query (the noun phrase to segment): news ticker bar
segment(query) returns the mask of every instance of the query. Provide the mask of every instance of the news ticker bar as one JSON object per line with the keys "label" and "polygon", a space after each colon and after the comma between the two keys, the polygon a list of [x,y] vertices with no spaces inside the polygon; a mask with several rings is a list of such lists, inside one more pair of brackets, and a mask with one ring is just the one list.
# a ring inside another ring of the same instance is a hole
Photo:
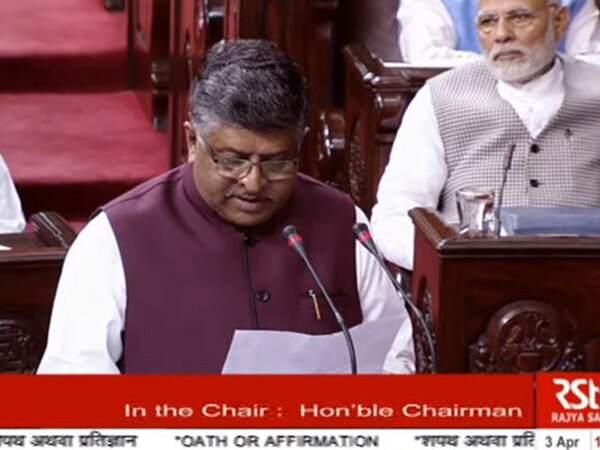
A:
{"label": "news ticker bar", "polygon": [[197,448],[222,449],[259,449],[286,448],[290,449],[331,448],[392,450],[407,449],[411,450],[437,448],[460,449],[540,449],[591,450],[600,448],[600,430],[583,429],[559,430],[554,429],[534,430],[502,429],[473,430],[459,429],[437,430],[402,430],[342,429],[334,430],[312,429],[279,429],[241,430],[223,429],[201,430],[179,429],[70,429],[66,430],[50,429],[41,430],[13,429],[0,432],[0,448],[38,449],[42,447],[63,448],[113,448],[158,449],[163,450]]}
{"label": "news ticker bar", "polygon": [[578,373],[547,373],[536,375],[427,375],[405,376],[379,375],[352,376],[344,375],[310,376],[237,376],[232,375],[198,376],[144,375],[100,376],[0,375],[0,429],[118,428],[130,429],[171,428],[208,429],[278,429],[282,428],[359,429],[473,429],[598,428],[600,424],[599,388],[600,374]]}

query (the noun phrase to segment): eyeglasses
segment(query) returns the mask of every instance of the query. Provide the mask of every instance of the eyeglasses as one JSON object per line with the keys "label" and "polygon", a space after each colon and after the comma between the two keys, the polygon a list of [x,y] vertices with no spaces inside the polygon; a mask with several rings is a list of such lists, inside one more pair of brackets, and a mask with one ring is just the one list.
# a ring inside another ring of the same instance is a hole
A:
{"label": "eyeglasses", "polygon": [[262,176],[269,181],[276,181],[286,179],[292,177],[296,171],[297,159],[268,159],[256,163],[244,158],[228,156],[224,156],[216,152],[203,138],[199,137],[199,141],[201,141],[203,146],[216,166],[217,173],[228,178],[239,180],[247,176],[251,171],[254,166],[259,166]]}
{"label": "eyeglasses", "polygon": [[[546,10],[539,9],[535,10],[525,7],[521,7],[509,11],[502,15],[496,14],[483,14],[477,17],[477,26],[480,32],[484,34],[489,34],[496,31],[501,17],[513,28],[524,28],[532,24],[541,12]],[[556,4],[549,4],[547,8],[558,7],[560,6]]]}

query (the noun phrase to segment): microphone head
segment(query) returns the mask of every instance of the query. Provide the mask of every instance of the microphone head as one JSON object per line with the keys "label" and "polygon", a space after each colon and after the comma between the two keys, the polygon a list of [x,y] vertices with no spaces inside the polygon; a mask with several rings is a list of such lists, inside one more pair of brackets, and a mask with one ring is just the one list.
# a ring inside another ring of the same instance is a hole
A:
{"label": "microphone head", "polygon": [[355,237],[359,242],[364,243],[372,239],[372,237],[370,231],[368,227],[365,223],[356,223],[353,227],[353,232]]}
{"label": "microphone head", "polygon": [[283,230],[282,234],[289,246],[297,250],[303,250],[302,238],[294,225],[287,225]]}
{"label": "microphone head", "polygon": [[353,232],[355,237],[358,242],[372,254],[375,258],[379,260],[384,260],[376,245],[370,231],[368,227],[365,223],[356,223],[353,227]]}
{"label": "microphone head", "polygon": [[289,225],[285,226],[282,232],[283,236],[286,241],[290,239],[290,238],[299,234],[295,226],[293,225]]}

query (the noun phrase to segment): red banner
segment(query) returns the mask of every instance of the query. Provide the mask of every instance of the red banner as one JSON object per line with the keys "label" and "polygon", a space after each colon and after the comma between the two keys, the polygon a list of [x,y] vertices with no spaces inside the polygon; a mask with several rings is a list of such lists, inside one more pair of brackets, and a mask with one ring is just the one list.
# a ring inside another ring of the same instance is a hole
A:
{"label": "red banner", "polygon": [[534,428],[534,408],[533,375],[430,375],[408,376],[377,375],[369,376],[106,376],[41,376],[5,375],[0,378],[2,405],[0,409],[0,428],[354,428]]}
{"label": "red banner", "polygon": [[596,373],[543,373],[536,376],[537,386],[536,404],[537,408],[537,427],[542,428],[600,428],[600,374]]}

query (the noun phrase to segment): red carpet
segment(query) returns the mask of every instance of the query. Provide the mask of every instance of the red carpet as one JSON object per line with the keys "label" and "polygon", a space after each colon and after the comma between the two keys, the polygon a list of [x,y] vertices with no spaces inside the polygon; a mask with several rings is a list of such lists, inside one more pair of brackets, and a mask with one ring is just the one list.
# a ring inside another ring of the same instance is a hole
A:
{"label": "red carpet", "polygon": [[[130,92],[96,94],[0,94],[0,105],[8,105],[0,109],[0,147],[17,183],[28,214],[48,207],[71,218],[75,215],[65,195],[77,205],[81,202],[88,204],[87,209],[93,209],[121,191],[168,169],[167,137],[164,133],[153,131],[134,94]],[[89,204],[93,199],[96,204]]]}
{"label": "red carpet", "polygon": [[30,0],[18,1],[6,0],[0,2],[0,90],[96,90],[104,88],[118,89],[124,87],[125,79],[126,21],[123,13],[109,13],[104,10],[100,0]]}
{"label": "red carpet", "polygon": [[126,18],[124,13],[112,13],[105,11],[100,0],[29,0],[21,2],[0,1],[0,150],[9,165],[27,215],[42,210],[55,210],[75,223],[84,221],[93,210],[113,197],[169,168],[169,142],[166,134],[154,131],[135,94],[125,90]]}

